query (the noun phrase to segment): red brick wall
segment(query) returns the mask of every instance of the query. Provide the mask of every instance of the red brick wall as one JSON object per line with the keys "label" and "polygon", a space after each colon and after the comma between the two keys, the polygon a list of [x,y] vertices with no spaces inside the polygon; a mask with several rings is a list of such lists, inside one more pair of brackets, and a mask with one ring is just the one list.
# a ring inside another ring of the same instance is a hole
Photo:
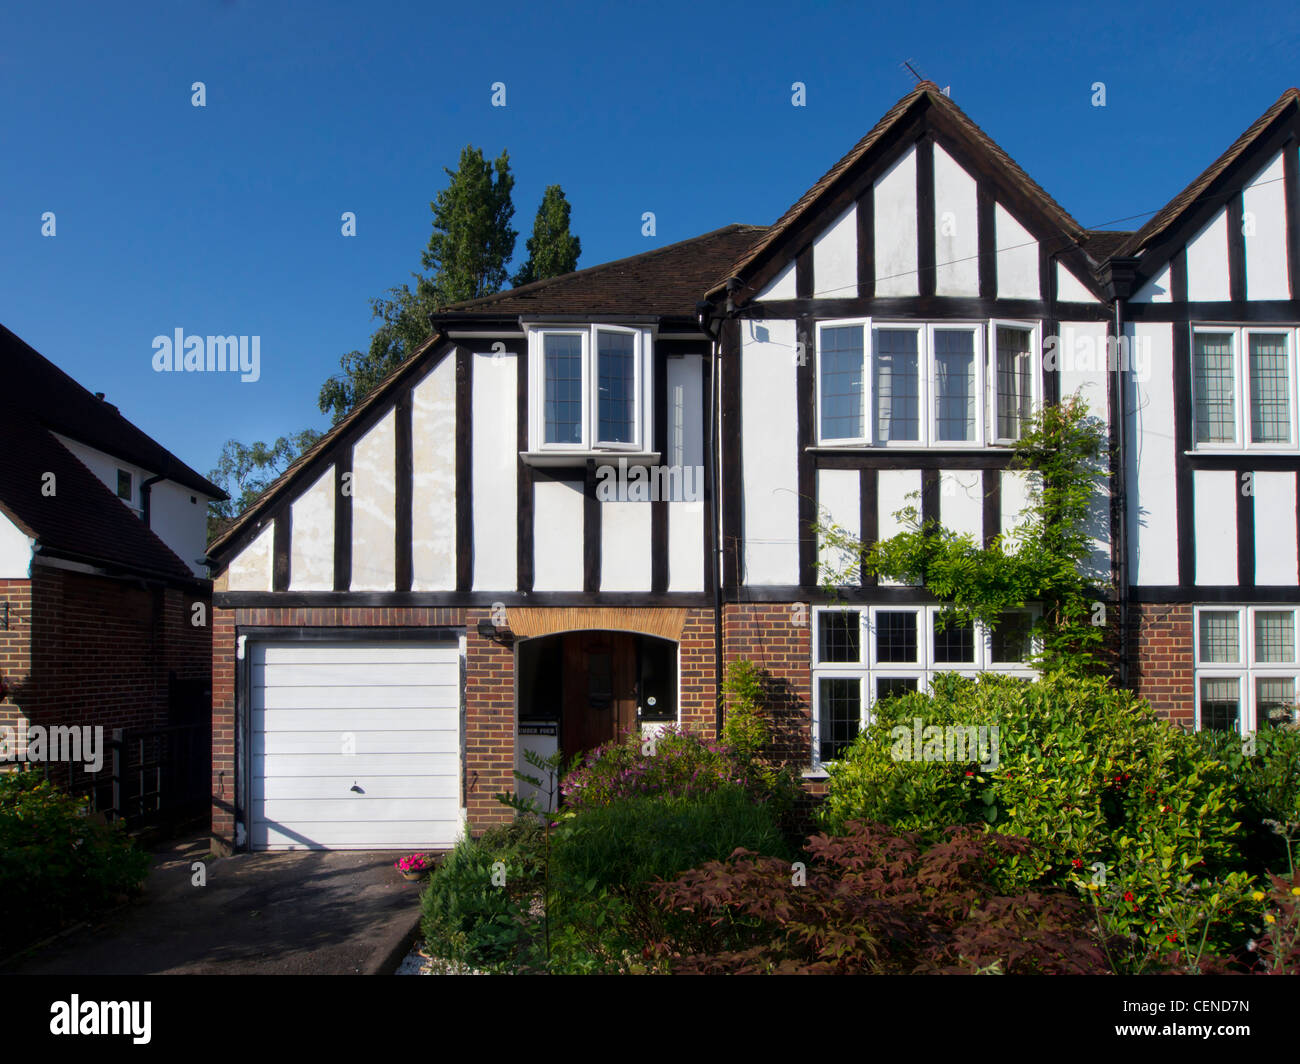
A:
{"label": "red brick wall", "polygon": [[[466,633],[466,723],[464,781],[467,816],[474,833],[494,824],[508,823],[515,814],[494,796],[514,790],[516,720],[513,649],[478,636],[477,623],[490,618],[489,608],[348,608],[282,608],[214,610],[212,660],[213,690],[212,836],[214,848],[227,853],[236,842],[235,815],[235,646],[236,628],[249,626],[322,627],[463,627]],[[689,609],[679,646],[682,681],[681,720],[687,727],[712,737],[715,731],[716,700],[713,611],[706,609]]]}
{"label": "red brick wall", "polygon": [[1130,666],[1130,688],[1147,700],[1158,713],[1187,728],[1194,727],[1194,675],[1192,622],[1193,610],[1190,604],[1136,604],[1131,607],[1129,644]]}
{"label": "red brick wall", "polygon": [[[30,581],[6,581],[1,597],[11,600],[11,632],[0,634],[6,683],[16,689],[0,706],[0,723],[13,723],[19,708],[31,725],[104,727],[106,739],[114,728],[159,726],[168,722],[170,673],[181,679],[207,681],[211,660],[211,628],[190,624],[192,603],[209,599],[174,589],[149,587],[85,573],[37,565]],[[52,778],[79,788],[89,781],[81,765],[51,769]],[[26,598],[16,609],[12,602],[24,593]]]}
{"label": "red brick wall", "polygon": [[771,681],[768,694],[774,720],[773,756],[802,768],[809,766],[811,754],[811,645],[810,610],[807,603],[734,603],[724,607],[724,661],[727,665],[745,657],[766,672]]}
{"label": "red brick wall", "polygon": [[[0,604],[8,604],[8,628],[0,628],[0,677],[7,691],[7,697],[0,697],[0,726],[7,726],[19,730],[20,720],[26,720],[20,708],[25,702],[24,695],[30,674],[31,600],[31,581],[27,579],[0,579]],[[0,623],[3,623],[3,605],[0,605]]]}

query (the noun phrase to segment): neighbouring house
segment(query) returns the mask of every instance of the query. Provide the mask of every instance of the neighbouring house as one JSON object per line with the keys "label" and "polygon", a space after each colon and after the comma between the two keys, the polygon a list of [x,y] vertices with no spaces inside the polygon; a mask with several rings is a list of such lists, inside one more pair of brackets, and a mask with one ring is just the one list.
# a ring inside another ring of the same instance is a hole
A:
{"label": "neighbouring house", "polygon": [[[116,729],[149,729],[176,723],[207,724],[206,699],[211,677],[211,583],[206,574],[206,517],[209,501],[227,496],[125,418],[102,394],[92,394],[6,328],[0,329],[0,726],[10,729],[10,758],[25,759],[34,729],[103,728],[106,738]],[[49,766],[51,777],[77,788],[87,785],[86,763],[62,757]],[[32,759],[53,754],[48,745],[33,748]]]}
{"label": "neighbouring house", "polygon": [[1248,732],[1295,703],[1298,579],[1296,343],[1300,312],[1300,216],[1296,176],[1300,94],[1290,89],[1218,160],[1137,233],[1082,227],[942,92],[926,81],[904,97],[771,227],[733,225],[657,250],[448,308],[434,318],[432,336],[214,542],[214,841],[223,847],[436,847],[511,815],[498,801],[527,750],[581,752],[625,729],[678,723],[713,734],[720,725],[719,686],[726,662],[750,657],[773,677],[780,747],[816,791],[879,697],[950,670],[1028,672],[1022,616],[993,632],[934,626],[935,603],[922,589],[866,579],[828,595],[818,584],[823,555],[811,529],[820,515],[869,541],[895,533],[897,511],[916,497],[923,517],[986,540],[1014,526],[1027,498],[1025,478],[1007,465],[1025,415],[1037,404],[1078,392],[1108,426],[1116,455],[1112,495],[1095,512],[1093,569],[1117,633],[1119,677],[1180,723]]}

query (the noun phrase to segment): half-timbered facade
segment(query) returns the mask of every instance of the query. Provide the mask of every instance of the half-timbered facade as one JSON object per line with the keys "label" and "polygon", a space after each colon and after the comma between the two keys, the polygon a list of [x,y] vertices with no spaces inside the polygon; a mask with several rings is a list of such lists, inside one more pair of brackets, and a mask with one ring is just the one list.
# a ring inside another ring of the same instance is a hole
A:
{"label": "half-timbered facade", "polygon": [[718,689],[726,662],[751,657],[770,674],[780,749],[816,784],[880,697],[949,670],[1028,672],[1023,614],[992,631],[939,627],[925,590],[866,578],[827,595],[815,524],[830,521],[868,541],[893,535],[903,506],[984,541],[1015,528],[1028,488],[1008,458],[1033,407],[1077,393],[1109,428],[1117,452],[1115,491],[1093,517],[1093,578],[1124,630],[1121,672],[1164,712],[1193,724],[1248,728],[1296,693],[1297,545],[1296,304],[1288,264],[1297,262],[1295,199],[1297,95],[1292,89],[1217,163],[1138,233],[1091,231],[1077,223],[947,97],[925,82],[901,100],[772,227],[732,225],[693,240],[446,309],[428,341],[296,464],[210,548],[215,580],[214,837],[233,846],[435,846],[509,815],[498,802],[525,750],[579,752],[627,730],[676,723],[711,732],[721,725]]}

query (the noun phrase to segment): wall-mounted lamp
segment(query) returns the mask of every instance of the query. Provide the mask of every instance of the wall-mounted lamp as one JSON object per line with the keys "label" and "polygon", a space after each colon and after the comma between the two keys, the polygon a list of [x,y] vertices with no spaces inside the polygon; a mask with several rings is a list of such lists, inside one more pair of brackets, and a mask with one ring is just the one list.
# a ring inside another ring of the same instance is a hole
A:
{"label": "wall-mounted lamp", "polygon": [[477,631],[480,637],[504,646],[513,646],[514,636],[508,629],[500,630],[490,620],[480,620],[477,624]]}

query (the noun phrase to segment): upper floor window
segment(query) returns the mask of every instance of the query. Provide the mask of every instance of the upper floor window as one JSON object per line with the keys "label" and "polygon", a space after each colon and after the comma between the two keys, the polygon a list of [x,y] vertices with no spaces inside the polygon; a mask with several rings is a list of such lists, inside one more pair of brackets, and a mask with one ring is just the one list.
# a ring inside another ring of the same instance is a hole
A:
{"label": "upper floor window", "polygon": [[869,320],[820,323],[817,331],[818,437],[820,443],[871,446],[980,446],[1017,441],[1038,399],[1034,325],[1010,322],[958,324],[887,323]]}
{"label": "upper floor window", "polygon": [[116,492],[118,497],[130,504],[133,500],[133,478],[131,472],[119,468],[117,471],[117,487]]}
{"label": "upper floor window", "polygon": [[1206,449],[1235,448],[1294,449],[1297,445],[1293,330],[1270,328],[1194,327],[1192,338],[1192,383],[1194,439],[1197,447]]}
{"label": "upper floor window", "polygon": [[530,434],[533,449],[586,451],[604,449],[636,451],[646,449],[651,343],[648,331],[609,325],[535,329],[530,332],[530,352],[533,387]]}

